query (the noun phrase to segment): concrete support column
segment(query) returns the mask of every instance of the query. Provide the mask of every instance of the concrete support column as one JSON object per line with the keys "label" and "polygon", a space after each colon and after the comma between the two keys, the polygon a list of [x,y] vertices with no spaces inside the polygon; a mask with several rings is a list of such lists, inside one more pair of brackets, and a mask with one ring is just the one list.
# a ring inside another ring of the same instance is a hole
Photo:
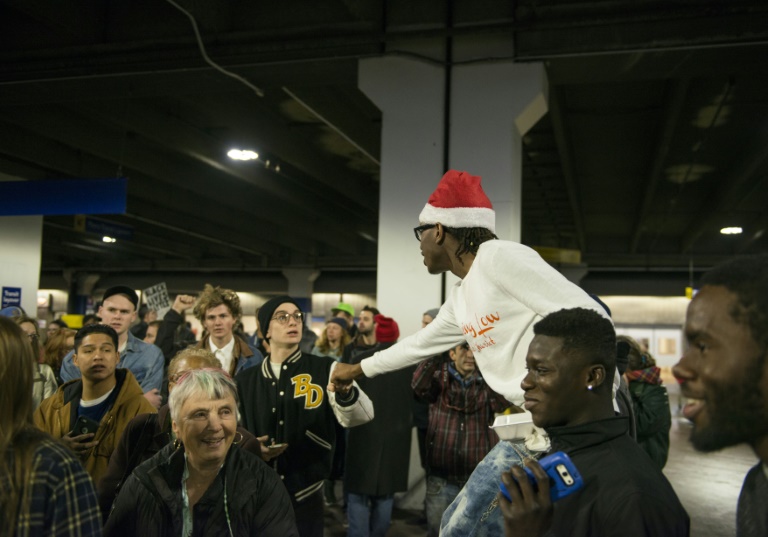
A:
{"label": "concrete support column", "polygon": [[91,274],[70,270],[64,272],[64,277],[69,286],[69,290],[67,309],[67,313],[72,314],[84,314],[87,312],[88,300],[92,295],[94,288],[102,276],[99,274]]}
{"label": "concrete support column", "polygon": [[0,220],[0,251],[2,255],[0,262],[0,287],[21,288],[21,307],[32,317],[37,317],[37,293],[39,286],[41,263],[42,230],[43,216],[2,216]]}
{"label": "concrete support column", "polygon": [[312,303],[311,299],[313,291],[313,284],[320,274],[319,270],[309,269],[284,268],[282,272],[288,281],[288,295],[295,299],[298,303],[302,310],[311,316]]}
{"label": "concrete support column", "polygon": [[484,189],[493,203],[496,214],[496,234],[502,239],[520,241],[521,229],[522,137],[547,112],[547,76],[541,63],[517,64],[510,62],[461,65],[453,69],[451,98],[450,167],[482,176]]}
{"label": "concrete support column", "polygon": [[377,305],[382,314],[395,318],[404,337],[420,327],[421,313],[440,304],[440,278],[428,274],[423,264],[419,248],[412,230],[418,223],[418,216],[443,171],[443,147],[444,69],[429,63],[398,57],[385,57],[361,60],[359,64],[359,86],[380,109],[383,117],[382,132],[377,277]]}

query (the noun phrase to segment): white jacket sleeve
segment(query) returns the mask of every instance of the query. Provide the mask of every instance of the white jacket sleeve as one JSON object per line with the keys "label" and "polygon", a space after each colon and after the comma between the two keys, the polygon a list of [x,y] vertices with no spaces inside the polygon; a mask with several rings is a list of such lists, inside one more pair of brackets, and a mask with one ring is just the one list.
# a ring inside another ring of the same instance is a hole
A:
{"label": "white jacket sleeve", "polygon": [[465,340],[460,324],[456,321],[453,308],[454,300],[454,293],[451,293],[448,299],[441,307],[437,317],[424,328],[412,335],[360,362],[361,366],[366,377],[373,377],[383,373],[399,370],[418,363],[425,359],[446,351]]}
{"label": "white jacket sleeve", "polygon": [[[358,393],[357,399],[351,405],[345,406],[336,401],[336,396],[335,392],[327,391],[330,403],[337,420],[342,427],[349,428],[364,424],[370,422],[374,417],[374,410],[372,401],[360,388],[357,383],[353,381],[353,387],[357,389]],[[335,361],[331,367],[330,372],[331,376],[337,364]]]}

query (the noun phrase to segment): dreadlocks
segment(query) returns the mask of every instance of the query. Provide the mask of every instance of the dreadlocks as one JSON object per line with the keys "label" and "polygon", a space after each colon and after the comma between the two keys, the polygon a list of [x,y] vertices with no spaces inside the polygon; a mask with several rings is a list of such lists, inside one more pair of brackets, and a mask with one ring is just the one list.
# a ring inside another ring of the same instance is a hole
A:
{"label": "dreadlocks", "polygon": [[498,238],[495,234],[488,229],[479,227],[471,228],[452,228],[444,226],[443,229],[455,237],[459,241],[459,246],[455,253],[456,256],[462,264],[461,255],[465,253],[476,255],[479,247],[484,242]]}

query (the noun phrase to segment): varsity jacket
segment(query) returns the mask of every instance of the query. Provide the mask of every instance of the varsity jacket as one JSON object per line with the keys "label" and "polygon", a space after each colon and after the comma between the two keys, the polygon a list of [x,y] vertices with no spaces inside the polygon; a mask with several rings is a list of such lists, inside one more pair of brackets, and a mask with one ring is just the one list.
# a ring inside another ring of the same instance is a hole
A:
{"label": "varsity jacket", "polygon": [[[95,483],[98,483],[106,472],[110,456],[114,450],[122,433],[129,421],[139,414],[156,413],[157,411],[144,396],[141,388],[132,373],[126,369],[115,369],[117,395],[113,404],[100,421],[100,425],[93,439],[100,443],[85,454],[81,461]],[[43,401],[34,414],[34,422],[36,426],[57,439],[69,434],[76,419],[82,393],[82,379],[76,379],[61,386],[54,395]]]}
{"label": "varsity jacket", "polygon": [[249,368],[237,376],[241,421],[241,425],[257,437],[267,434],[272,442],[289,444],[287,450],[270,462],[281,477],[294,501],[300,502],[321,488],[330,473],[335,442],[335,420],[345,427],[353,427],[373,420],[373,404],[355,383],[347,399],[336,398],[335,393],[326,391],[332,371],[337,362],[331,358],[304,354],[298,350],[282,363],[279,379],[274,376],[268,355],[259,367]]}

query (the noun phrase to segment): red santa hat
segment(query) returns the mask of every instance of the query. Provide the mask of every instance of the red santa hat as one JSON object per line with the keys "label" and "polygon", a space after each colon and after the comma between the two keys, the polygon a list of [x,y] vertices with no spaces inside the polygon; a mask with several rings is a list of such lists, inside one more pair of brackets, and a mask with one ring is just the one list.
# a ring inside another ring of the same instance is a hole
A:
{"label": "red santa hat", "polygon": [[434,224],[439,222],[445,226],[453,228],[485,228],[495,233],[495,214],[490,201],[481,186],[481,177],[453,170],[449,170],[442,178],[419,216],[420,224]]}

